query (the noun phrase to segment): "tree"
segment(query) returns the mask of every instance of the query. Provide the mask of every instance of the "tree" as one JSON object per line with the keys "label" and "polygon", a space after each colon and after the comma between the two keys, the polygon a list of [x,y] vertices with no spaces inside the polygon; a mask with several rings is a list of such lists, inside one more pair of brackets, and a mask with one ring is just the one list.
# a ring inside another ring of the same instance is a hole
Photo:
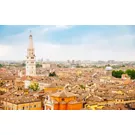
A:
{"label": "tree", "polygon": [[122,65],[122,67],[125,67],[125,65]]}
{"label": "tree", "polygon": [[129,69],[124,72],[129,75],[131,78],[132,74],[132,70]]}
{"label": "tree", "polygon": [[4,85],[4,82],[0,81],[0,87]]}
{"label": "tree", "polygon": [[116,77],[117,78],[121,78],[122,74],[124,74],[124,71],[121,70],[117,71],[113,70],[112,72],[112,76]]}
{"label": "tree", "polygon": [[1,65],[0,63],[0,68],[3,67],[2,63]]}
{"label": "tree", "polygon": [[76,68],[85,68],[83,66],[77,65]]}
{"label": "tree", "polygon": [[39,84],[35,82],[34,82],[30,84],[29,89],[34,90],[32,91],[36,91],[40,89],[39,86]]}
{"label": "tree", "polygon": [[121,70],[117,71],[113,70],[112,72],[112,76],[116,77],[117,78],[121,78],[122,74],[127,74],[131,79],[135,79],[135,70],[129,69],[128,68],[125,72]]}
{"label": "tree", "polygon": [[97,66],[95,65],[91,66],[94,68],[97,68]]}
{"label": "tree", "polygon": [[58,64],[57,67],[61,68],[62,66]]}
{"label": "tree", "polygon": [[128,71],[127,69],[125,73],[130,77],[132,78],[130,79],[135,79],[135,70],[128,69]]}
{"label": "tree", "polygon": [[81,89],[85,89],[85,86],[84,85],[80,85]]}
{"label": "tree", "polygon": [[48,76],[52,77],[57,76],[55,72],[53,72],[48,74],[50,75]]}
{"label": "tree", "polygon": [[27,65],[24,63],[21,65],[24,67]]}
{"label": "tree", "polygon": [[42,67],[42,65],[38,63],[36,65],[37,68]]}
{"label": "tree", "polygon": [[78,66],[77,64],[76,68],[80,68],[79,64]]}

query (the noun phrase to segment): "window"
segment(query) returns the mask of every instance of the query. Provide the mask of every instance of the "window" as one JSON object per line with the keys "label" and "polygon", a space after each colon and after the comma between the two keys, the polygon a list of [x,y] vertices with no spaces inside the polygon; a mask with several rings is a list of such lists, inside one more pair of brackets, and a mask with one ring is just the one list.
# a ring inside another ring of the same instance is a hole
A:
{"label": "window", "polygon": [[62,101],[64,101],[64,98],[62,98]]}

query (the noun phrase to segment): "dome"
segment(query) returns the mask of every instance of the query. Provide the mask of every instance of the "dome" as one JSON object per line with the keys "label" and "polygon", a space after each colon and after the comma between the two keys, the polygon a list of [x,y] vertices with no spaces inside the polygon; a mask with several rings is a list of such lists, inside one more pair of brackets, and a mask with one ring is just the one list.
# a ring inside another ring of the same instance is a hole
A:
{"label": "dome", "polygon": [[112,67],[108,66],[104,69],[107,71],[111,71],[112,69]]}

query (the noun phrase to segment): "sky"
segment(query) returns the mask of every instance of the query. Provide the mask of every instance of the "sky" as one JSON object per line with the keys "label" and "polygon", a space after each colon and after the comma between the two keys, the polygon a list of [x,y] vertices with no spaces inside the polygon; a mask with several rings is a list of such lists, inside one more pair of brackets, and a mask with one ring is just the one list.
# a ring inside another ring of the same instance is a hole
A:
{"label": "sky", "polygon": [[31,30],[33,37],[34,48],[35,48],[36,59],[41,59],[42,57],[45,61],[46,59],[53,60],[89,60],[94,61],[101,60],[105,60],[131,61],[135,61],[135,26],[127,25],[71,25],[40,25],[0,25],[0,60],[24,60],[26,59],[28,44],[29,46],[29,35]]}

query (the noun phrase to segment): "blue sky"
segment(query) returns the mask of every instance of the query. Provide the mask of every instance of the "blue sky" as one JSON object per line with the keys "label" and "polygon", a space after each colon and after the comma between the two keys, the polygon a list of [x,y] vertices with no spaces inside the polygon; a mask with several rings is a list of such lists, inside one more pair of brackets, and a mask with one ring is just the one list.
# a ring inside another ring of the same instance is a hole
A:
{"label": "blue sky", "polygon": [[0,25],[0,60],[21,60],[25,59],[27,49],[29,41],[28,42],[29,31],[32,31],[34,43],[35,51],[37,59],[41,58],[53,60],[66,60],[70,59],[79,60],[112,60],[110,59],[119,60],[135,60],[135,26],[128,26],[120,25],[122,26],[114,25],[110,26],[104,25],[105,26],[95,25],[74,25],[70,26],[66,25],[50,25],[52,26],[46,25],[40,25],[42,26],[36,25],[10,25],[12,26],[4,25]]}

